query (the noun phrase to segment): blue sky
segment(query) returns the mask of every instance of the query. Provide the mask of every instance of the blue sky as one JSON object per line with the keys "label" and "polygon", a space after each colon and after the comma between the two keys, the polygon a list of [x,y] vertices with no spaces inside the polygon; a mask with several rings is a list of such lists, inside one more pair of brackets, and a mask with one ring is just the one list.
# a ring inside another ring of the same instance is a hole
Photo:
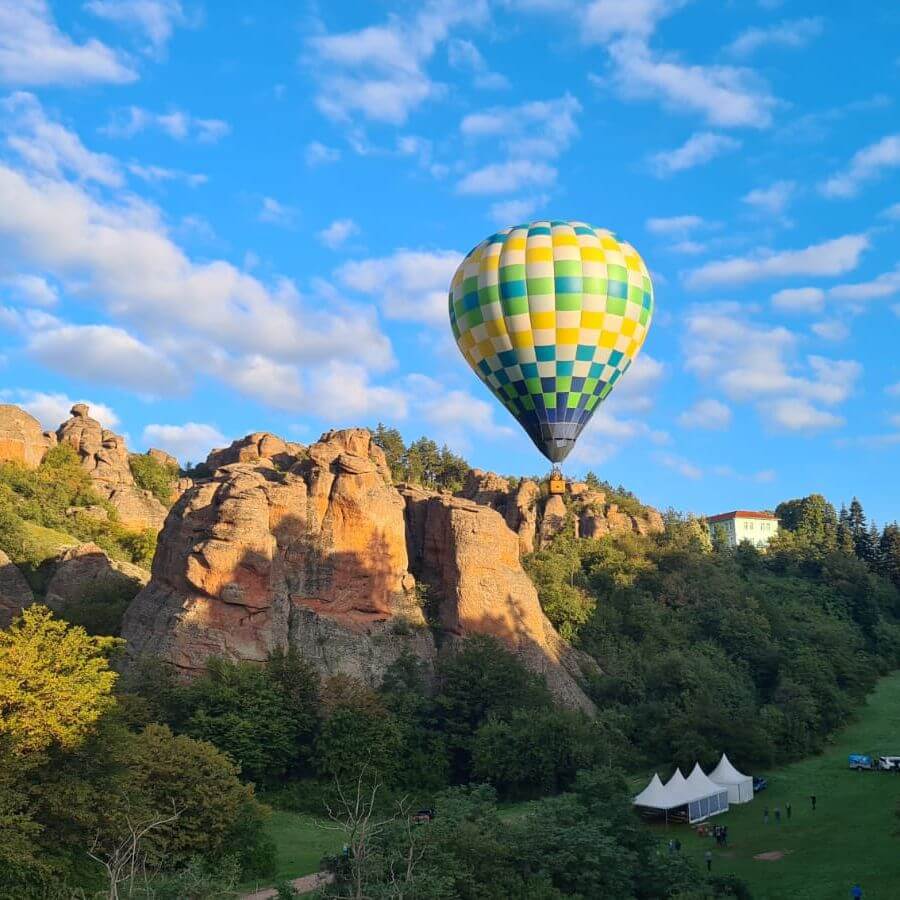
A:
{"label": "blue sky", "polygon": [[461,255],[498,227],[537,218],[576,218],[614,231],[639,249],[654,277],[657,314],[641,356],[585,431],[566,471],[593,470],[659,506],[710,513],[737,507],[763,508],[817,490],[839,503],[857,494],[880,523],[898,517],[900,428],[900,9],[892,2],[593,0],[438,0],[428,3],[196,3],[176,0],[0,1],[0,398],[23,405],[54,427],[74,400],[85,400],[136,449],[160,445],[186,460],[252,430],[270,430],[307,443],[328,428],[386,421],[411,439],[425,433],[448,443],[477,466],[513,473],[544,473],[548,464],[460,359],[446,323],[446,288]]}

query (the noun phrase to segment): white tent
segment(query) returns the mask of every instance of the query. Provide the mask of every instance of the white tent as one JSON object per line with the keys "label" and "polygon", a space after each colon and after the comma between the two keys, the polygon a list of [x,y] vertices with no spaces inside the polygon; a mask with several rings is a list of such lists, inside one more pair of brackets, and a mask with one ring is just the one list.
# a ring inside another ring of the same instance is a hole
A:
{"label": "white tent", "polygon": [[707,777],[697,762],[690,775],[685,782],[685,787],[692,798],[689,804],[689,821],[694,822],[727,810],[729,806],[728,791],[724,786],[716,784]]}
{"label": "white tent", "polygon": [[690,779],[685,779],[679,768],[664,786],[656,773],[645,789],[634,798],[634,805],[652,813],[664,813],[666,818],[685,819],[691,823],[703,820],[709,816],[728,809],[727,790],[710,782],[697,765]]}
{"label": "white tent", "polygon": [[712,782],[727,788],[729,803],[738,804],[749,802],[754,798],[753,783],[752,777],[740,773],[729,761],[727,755],[723,753],[722,757],[715,769],[710,773],[709,778]]}

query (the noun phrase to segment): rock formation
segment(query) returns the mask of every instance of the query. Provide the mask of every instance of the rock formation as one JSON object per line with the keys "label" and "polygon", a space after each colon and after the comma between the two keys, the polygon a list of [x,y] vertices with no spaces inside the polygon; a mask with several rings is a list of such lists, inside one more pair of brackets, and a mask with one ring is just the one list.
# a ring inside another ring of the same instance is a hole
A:
{"label": "rock formation", "polygon": [[367,430],[330,431],[306,450],[268,435],[252,435],[210,455],[211,479],[192,486],[172,508],[160,537],[150,583],[133,601],[122,627],[132,655],[155,652],[188,674],[202,669],[209,655],[262,661],[276,647],[293,644],[325,673],[344,672],[376,684],[392,661],[408,650],[432,664],[437,652],[432,632],[426,625],[412,572],[419,573],[438,604],[437,617],[450,640],[479,632],[494,634],[520,653],[525,664],[546,674],[551,687],[566,704],[590,710],[591,704],[576,683],[581,668],[595,665],[566,646],[543,615],[536,593],[519,563],[519,539],[496,510],[473,501],[407,488],[401,493],[391,485],[387,462]]}
{"label": "rock formation", "polygon": [[45,599],[46,605],[61,613],[68,603],[94,597],[100,599],[108,595],[134,595],[149,581],[149,575],[144,569],[127,562],[111,559],[104,550],[95,544],[87,543],[63,551],[56,562],[52,577],[47,585]]}
{"label": "rock formation", "polygon": [[109,430],[103,428],[99,422],[89,416],[89,408],[84,404],[76,404],[71,411],[72,417],[60,426],[56,434],[58,441],[72,446],[78,454],[83,467],[88,471],[98,493],[112,504],[123,524],[132,528],[161,528],[168,511],[151,493],[138,487],[134,480],[129,464],[129,454],[123,438]]}
{"label": "rock formation", "polygon": [[593,538],[616,532],[657,533],[664,529],[663,519],[656,510],[645,508],[638,516],[622,512],[616,503],[608,503],[604,492],[591,490],[585,483],[570,483],[569,495],[566,499],[558,495],[547,496],[538,484],[530,480],[524,479],[513,489],[508,481],[494,474],[475,469],[470,472],[460,495],[496,509],[504,518],[508,526],[518,534],[520,553],[527,554],[545,545],[565,527],[570,515],[575,536]]}
{"label": "rock formation", "polygon": [[0,549],[0,628],[5,628],[22,609],[30,605],[34,599],[31,589],[19,569],[15,566],[4,552]]}
{"label": "rock formation", "polygon": [[44,433],[38,420],[17,406],[6,404],[0,404],[0,462],[12,462],[19,463],[29,468],[37,468],[50,446],[56,443],[55,436]]}

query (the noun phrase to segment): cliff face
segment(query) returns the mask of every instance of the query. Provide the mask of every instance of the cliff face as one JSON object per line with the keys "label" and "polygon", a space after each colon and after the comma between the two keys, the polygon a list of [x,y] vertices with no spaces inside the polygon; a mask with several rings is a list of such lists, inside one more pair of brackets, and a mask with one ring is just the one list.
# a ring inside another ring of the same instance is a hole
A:
{"label": "cliff face", "polygon": [[55,436],[44,433],[38,420],[17,406],[6,404],[0,404],[0,462],[15,462],[34,469],[39,465],[50,446],[56,443]]}
{"label": "cliff face", "polygon": [[58,428],[56,435],[58,442],[70,444],[78,454],[83,467],[88,471],[98,493],[115,507],[121,522],[128,527],[160,529],[168,511],[150,492],[143,490],[135,483],[129,464],[129,453],[122,437],[102,427],[100,423],[89,416],[89,408],[84,404],[76,404],[71,411],[71,417]]}
{"label": "cliff face", "polygon": [[391,485],[386,460],[366,430],[330,431],[309,448],[288,445],[271,435],[254,435],[210,456],[211,480],[190,487],[172,509],[161,533],[150,584],[137,596],[126,614],[123,630],[132,654],[157,653],[188,673],[201,670],[210,655],[262,661],[276,647],[293,644],[325,673],[344,672],[377,684],[389,664],[407,650],[432,664],[438,651],[419,602],[417,576],[437,604],[437,616],[449,643],[473,633],[492,633],[513,648],[530,668],[544,673],[557,696],[569,706],[592,709],[575,679],[595,663],[564,644],[547,620],[519,560],[519,539],[496,510],[471,500]]}

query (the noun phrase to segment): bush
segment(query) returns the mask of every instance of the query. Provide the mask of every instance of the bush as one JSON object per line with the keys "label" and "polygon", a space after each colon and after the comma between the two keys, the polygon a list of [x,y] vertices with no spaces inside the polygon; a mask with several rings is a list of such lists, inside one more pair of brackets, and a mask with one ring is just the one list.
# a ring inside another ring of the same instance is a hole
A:
{"label": "bush", "polygon": [[164,463],[148,455],[130,454],[129,459],[129,467],[137,485],[141,488],[149,491],[164,505],[168,507],[172,505],[174,491],[179,475],[179,469],[177,465]]}

